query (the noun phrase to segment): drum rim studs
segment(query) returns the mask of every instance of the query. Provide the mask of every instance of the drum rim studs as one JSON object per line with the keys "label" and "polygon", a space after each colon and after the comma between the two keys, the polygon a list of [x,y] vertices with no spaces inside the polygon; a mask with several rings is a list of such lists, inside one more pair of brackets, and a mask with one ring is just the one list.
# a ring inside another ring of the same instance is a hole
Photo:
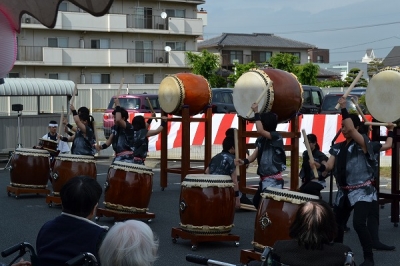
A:
{"label": "drum rim studs", "polygon": [[271,225],[272,223],[272,221],[270,220],[267,212],[265,212],[264,215],[263,214],[259,220],[262,231],[263,230],[267,229],[265,228]]}
{"label": "drum rim studs", "polygon": [[187,206],[184,200],[182,200],[179,205],[179,209],[183,212],[186,208]]}

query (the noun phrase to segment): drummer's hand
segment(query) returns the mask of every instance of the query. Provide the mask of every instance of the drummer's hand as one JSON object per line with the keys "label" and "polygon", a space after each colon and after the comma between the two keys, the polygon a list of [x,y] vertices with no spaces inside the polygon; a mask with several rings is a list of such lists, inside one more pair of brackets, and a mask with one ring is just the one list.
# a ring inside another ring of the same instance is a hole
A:
{"label": "drummer's hand", "polygon": [[346,100],[344,97],[340,97],[338,100],[338,102],[340,106],[341,109],[346,108],[347,101]]}
{"label": "drummer's hand", "polygon": [[240,159],[236,159],[234,160],[235,166],[239,166],[244,164],[244,161]]}
{"label": "drummer's hand", "polygon": [[258,104],[257,103],[253,103],[251,107],[251,109],[252,109],[254,113],[258,112]]}
{"label": "drummer's hand", "polygon": [[119,98],[117,97],[115,98],[114,99],[115,106],[120,106]]}
{"label": "drummer's hand", "polygon": [[71,111],[75,110],[75,108],[73,104],[70,104],[70,109]]}
{"label": "drummer's hand", "polygon": [[68,124],[68,120],[65,118],[63,118],[63,122],[62,120],[63,125],[67,125]]}
{"label": "drummer's hand", "polygon": [[389,131],[393,131],[393,130],[395,126],[395,124],[391,123],[390,121],[386,127]]}
{"label": "drummer's hand", "polygon": [[101,146],[97,144],[94,145],[94,146],[97,152],[99,152],[101,150]]}
{"label": "drummer's hand", "polygon": [[31,262],[23,260],[22,258],[18,263],[15,263],[11,265],[14,266],[30,266],[32,265]]}
{"label": "drummer's hand", "polygon": [[235,200],[235,205],[236,209],[239,209],[240,207],[240,197],[236,197]]}

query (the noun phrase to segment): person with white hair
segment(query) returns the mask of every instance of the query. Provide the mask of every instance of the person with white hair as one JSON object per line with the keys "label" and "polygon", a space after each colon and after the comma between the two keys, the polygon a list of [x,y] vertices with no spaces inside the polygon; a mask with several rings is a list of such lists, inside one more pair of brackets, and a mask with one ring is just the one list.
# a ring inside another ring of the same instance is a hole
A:
{"label": "person with white hair", "polygon": [[109,231],[102,242],[99,250],[100,262],[102,266],[151,266],[157,258],[158,240],[154,235],[152,230],[146,223],[136,220],[126,220],[128,221],[116,223]]}

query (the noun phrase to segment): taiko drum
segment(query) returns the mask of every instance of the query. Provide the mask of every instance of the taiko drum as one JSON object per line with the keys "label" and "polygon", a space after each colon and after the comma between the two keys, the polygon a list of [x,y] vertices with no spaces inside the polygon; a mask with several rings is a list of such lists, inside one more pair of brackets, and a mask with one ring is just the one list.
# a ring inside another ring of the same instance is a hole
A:
{"label": "taiko drum", "polygon": [[300,204],[312,200],[319,200],[318,196],[311,195],[277,188],[267,187],[261,195],[262,199],[259,206],[255,222],[255,229],[253,245],[255,249],[262,251],[267,246],[272,247],[277,240],[285,240],[290,239],[289,234],[289,229],[294,219]]}
{"label": "taiko drum", "polygon": [[59,154],[55,159],[52,176],[52,183],[53,191],[54,195],[58,195],[65,183],[75,176],[87,176],[97,179],[97,173],[96,164],[95,160],[93,156],[78,155],[66,154]]}
{"label": "taiko drum", "polygon": [[17,148],[14,153],[12,159],[10,163],[10,176],[11,186],[17,187],[38,188],[43,188],[47,187],[47,183],[49,179],[50,175],[50,156],[49,152],[45,150],[33,149]]}
{"label": "taiko drum", "polygon": [[106,208],[124,212],[138,213],[147,212],[152,192],[153,176],[153,171],[149,168],[145,166],[136,164],[116,161],[112,163],[109,169],[105,185],[105,206]]}
{"label": "taiko drum", "polygon": [[220,175],[212,175],[190,174],[185,177],[181,184],[181,190],[179,207],[180,219],[180,225],[183,230],[196,234],[207,234],[211,235],[228,234],[231,230],[233,226],[235,207],[234,184],[230,176]]}
{"label": "taiko drum", "polygon": [[161,82],[159,88],[159,101],[161,109],[166,113],[181,116],[182,114],[182,109],[185,105],[189,110],[189,115],[196,115],[203,111],[211,102],[211,97],[212,95],[211,88],[207,80],[202,76],[189,73],[177,73],[177,74],[166,76]]}
{"label": "taiko drum", "polygon": [[[301,85],[294,74],[278,69],[254,69],[244,73],[237,81],[233,93],[233,102],[238,115],[246,119],[251,119],[254,117],[254,113],[248,114],[252,104],[257,101],[262,92],[267,90],[265,96],[259,102],[259,113],[272,112],[278,116],[278,122],[284,122],[289,120],[297,114],[301,107],[303,102],[302,94],[303,90]],[[267,89],[268,84],[272,81],[271,86]]]}

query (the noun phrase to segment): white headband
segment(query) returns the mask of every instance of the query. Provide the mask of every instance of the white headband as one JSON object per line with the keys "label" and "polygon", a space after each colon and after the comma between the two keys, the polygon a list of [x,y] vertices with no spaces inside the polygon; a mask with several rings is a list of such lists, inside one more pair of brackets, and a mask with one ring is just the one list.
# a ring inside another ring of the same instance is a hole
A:
{"label": "white headband", "polygon": [[58,124],[49,124],[49,127],[58,127]]}

